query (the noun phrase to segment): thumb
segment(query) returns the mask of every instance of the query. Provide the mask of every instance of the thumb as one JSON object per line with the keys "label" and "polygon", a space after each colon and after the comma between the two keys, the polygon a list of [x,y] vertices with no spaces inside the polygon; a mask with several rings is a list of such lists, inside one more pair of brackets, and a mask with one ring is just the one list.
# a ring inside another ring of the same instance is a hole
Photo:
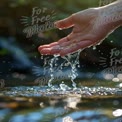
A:
{"label": "thumb", "polygon": [[71,15],[71,16],[62,20],[60,20],[56,22],[55,21],[55,26],[60,29],[64,29],[67,28],[72,27],[74,23],[73,19],[73,15]]}

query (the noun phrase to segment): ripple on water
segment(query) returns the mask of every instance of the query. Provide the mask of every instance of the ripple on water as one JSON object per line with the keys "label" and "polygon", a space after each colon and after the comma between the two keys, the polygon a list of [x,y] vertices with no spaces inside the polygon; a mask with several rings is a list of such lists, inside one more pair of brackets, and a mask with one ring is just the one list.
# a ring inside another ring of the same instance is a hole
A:
{"label": "ripple on water", "polygon": [[60,87],[55,87],[55,86],[50,88],[45,86],[41,87],[37,86],[29,87],[24,86],[14,87],[10,87],[7,89],[1,91],[1,94],[7,96],[47,96],[62,95],[66,95],[66,96],[70,94],[75,94],[73,95],[80,94],[83,98],[83,96],[86,97],[103,96],[107,96],[111,95],[110,96],[114,95],[118,96],[122,96],[122,90],[120,88],[116,88],[102,87],[90,87],[92,88],[86,87],[76,88],[74,89],[69,87],[62,82],[60,85]]}

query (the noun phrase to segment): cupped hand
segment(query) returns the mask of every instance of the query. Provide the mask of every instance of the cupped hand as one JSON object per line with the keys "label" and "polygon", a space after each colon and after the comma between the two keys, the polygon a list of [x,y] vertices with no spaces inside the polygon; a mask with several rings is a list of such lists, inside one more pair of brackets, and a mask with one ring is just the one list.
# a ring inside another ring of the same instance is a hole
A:
{"label": "cupped hand", "polygon": [[58,21],[55,24],[57,28],[62,29],[66,29],[72,27],[73,27],[73,29],[71,33],[67,36],[63,38],[58,41],[47,45],[43,45],[38,48],[39,52],[44,55],[52,55],[57,54],[61,56],[64,56],[70,53],[72,53],[80,49],[82,49],[86,48],[90,46],[96,45],[96,44],[101,42],[111,31],[111,28],[104,23],[104,19],[102,16],[100,9],[91,8],[74,14],[65,19]]}

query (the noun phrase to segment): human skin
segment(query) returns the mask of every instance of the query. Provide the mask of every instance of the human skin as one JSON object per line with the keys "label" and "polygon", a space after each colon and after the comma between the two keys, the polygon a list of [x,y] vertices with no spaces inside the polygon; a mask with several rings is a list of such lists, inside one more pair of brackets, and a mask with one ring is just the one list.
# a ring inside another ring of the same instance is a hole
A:
{"label": "human skin", "polygon": [[43,45],[38,48],[39,52],[44,55],[53,55],[58,54],[56,55],[64,56],[70,53],[72,53],[80,49],[84,49],[88,47],[96,45],[100,43],[111,33],[117,28],[122,25],[122,0],[118,0],[118,1],[112,3],[108,5],[96,8],[92,8],[81,11],[77,13],[73,14],[67,18],[64,19],[59,21],[55,22],[55,26],[60,29],[66,29],[72,27],[73,27],[72,32],[67,36],[63,38],[56,42],[50,43],[52,44]]}

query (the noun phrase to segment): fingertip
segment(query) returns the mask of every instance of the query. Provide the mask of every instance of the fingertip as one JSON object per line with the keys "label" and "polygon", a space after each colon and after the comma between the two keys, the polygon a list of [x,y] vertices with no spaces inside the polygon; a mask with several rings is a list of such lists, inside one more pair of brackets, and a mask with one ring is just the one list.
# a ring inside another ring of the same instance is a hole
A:
{"label": "fingertip", "polygon": [[[47,44],[48,45],[42,45],[38,47],[39,52],[40,51],[44,48],[49,48],[51,46]],[[52,42],[52,44],[53,44],[53,43]]]}
{"label": "fingertip", "polygon": [[57,28],[57,25],[58,21],[54,22],[54,24]]}
{"label": "fingertip", "polygon": [[49,48],[45,48],[41,50],[40,53],[44,55],[50,55],[50,49]]}
{"label": "fingertip", "polygon": [[38,49],[39,53],[42,49],[42,46],[39,46]]}
{"label": "fingertip", "polygon": [[60,30],[61,30],[65,27],[62,27],[60,23],[61,23],[61,20],[58,21],[54,23],[55,27],[59,29]]}

